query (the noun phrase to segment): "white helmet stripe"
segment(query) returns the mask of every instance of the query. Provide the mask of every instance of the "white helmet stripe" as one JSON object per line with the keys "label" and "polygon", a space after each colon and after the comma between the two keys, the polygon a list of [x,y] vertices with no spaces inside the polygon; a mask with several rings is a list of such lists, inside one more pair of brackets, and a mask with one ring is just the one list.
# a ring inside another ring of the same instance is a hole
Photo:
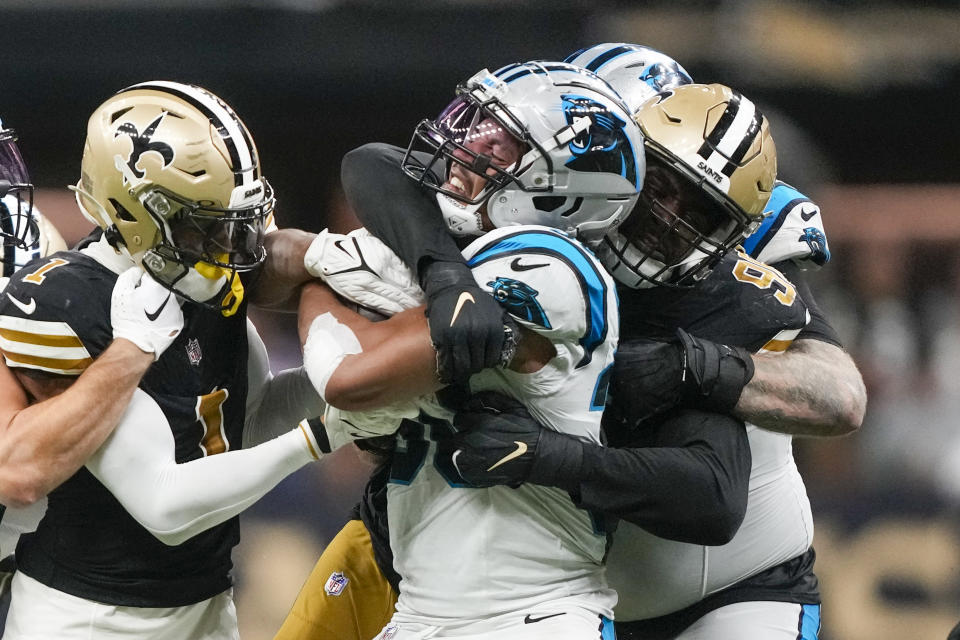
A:
{"label": "white helmet stripe", "polygon": [[251,140],[245,128],[235,113],[214,95],[196,86],[167,81],[151,81],[131,86],[117,93],[141,89],[154,89],[178,96],[202,112],[220,132],[228,149],[235,177],[235,186],[248,185],[258,178],[259,169]]}
{"label": "white helmet stripe", "polygon": [[725,111],[705,141],[698,154],[707,160],[707,164],[723,173],[728,176],[732,174],[736,163],[740,162],[760,131],[763,116],[753,102],[734,91]]}

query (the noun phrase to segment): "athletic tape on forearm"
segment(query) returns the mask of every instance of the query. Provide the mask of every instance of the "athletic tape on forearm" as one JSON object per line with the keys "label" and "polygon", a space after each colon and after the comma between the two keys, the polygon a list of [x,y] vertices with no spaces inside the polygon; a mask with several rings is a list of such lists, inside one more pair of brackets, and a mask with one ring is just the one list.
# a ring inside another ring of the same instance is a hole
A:
{"label": "athletic tape on forearm", "polygon": [[334,372],[346,356],[361,353],[362,348],[356,336],[351,329],[337,321],[330,312],[319,315],[313,320],[309,329],[307,338],[304,344],[303,355],[304,367],[312,384],[322,398],[326,397],[326,387]]}

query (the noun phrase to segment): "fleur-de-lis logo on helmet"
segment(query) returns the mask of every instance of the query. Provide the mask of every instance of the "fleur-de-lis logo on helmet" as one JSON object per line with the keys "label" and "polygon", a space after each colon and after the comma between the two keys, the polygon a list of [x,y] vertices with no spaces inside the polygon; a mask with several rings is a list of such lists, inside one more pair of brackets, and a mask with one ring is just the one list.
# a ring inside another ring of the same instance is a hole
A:
{"label": "fleur-de-lis logo on helmet", "polygon": [[130,138],[132,145],[131,152],[127,159],[127,164],[134,176],[141,180],[146,173],[137,167],[140,157],[144,154],[150,152],[158,152],[163,159],[164,166],[170,165],[174,158],[174,149],[165,142],[152,140],[153,135],[167,113],[163,111],[154,121],[149,124],[141,134],[132,122],[124,122],[118,127],[115,137],[126,135]]}

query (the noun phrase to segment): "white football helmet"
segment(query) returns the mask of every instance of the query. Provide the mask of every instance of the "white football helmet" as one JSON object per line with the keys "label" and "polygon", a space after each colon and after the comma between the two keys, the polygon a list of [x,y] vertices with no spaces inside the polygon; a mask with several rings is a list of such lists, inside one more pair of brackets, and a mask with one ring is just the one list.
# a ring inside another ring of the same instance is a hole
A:
{"label": "white football helmet", "polygon": [[624,43],[602,43],[575,52],[567,57],[564,61],[594,72],[609,83],[621,95],[633,114],[648,99],[662,91],[693,82],[692,78],[677,61],[654,49],[640,45]]}
{"label": "white football helmet", "polygon": [[104,102],[89,119],[77,199],[86,216],[104,229],[105,236],[117,250],[126,252],[159,282],[189,300],[220,308],[228,315],[237,309],[243,294],[237,272],[253,269],[265,259],[264,233],[275,204],[270,184],[262,177],[256,146],[246,126],[226,103],[203,88],[174,82],[152,81],[125,88]]}
{"label": "white football helmet", "polygon": [[0,121],[0,238],[5,249],[9,247],[26,250],[37,247],[38,231],[36,222],[32,219],[34,186],[31,182],[17,144],[17,135],[13,129],[7,128]]}
{"label": "white football helmet", "polygon": [[[601,78],[576,66],[558,62],[537,61],[510,65],[493,72],[482,70],[457,88],[458,97],[435,119],[421,121],[415,131],[402,165],[405,173],[436,192],[447,225],[455,235],[481,235],[484,231],[484,213],[494,227],[533,224],[557,228],[588,242],[598,241],[607,230],[615,227],[633,207],[641,188],[645,169],[642,138],[625,104]],[[413,152],[419,147],[428,150],[433,158],[424,165]],[[434,175],[444,176],[439,184]]]}
{"label": "white football helmet", "polygon": [[629,287],[641,287],[657,285],[691,286],[706,276],[725,254],[759,226],[775,182],[777,165],[776,150],[767,120],[751,101],[726,86],[693,84],[675,87],[644,103],[634,115],[645,136],[647,167],[644,190],[634,210],[619,228],[609,233],[595,251],[610,274]]}

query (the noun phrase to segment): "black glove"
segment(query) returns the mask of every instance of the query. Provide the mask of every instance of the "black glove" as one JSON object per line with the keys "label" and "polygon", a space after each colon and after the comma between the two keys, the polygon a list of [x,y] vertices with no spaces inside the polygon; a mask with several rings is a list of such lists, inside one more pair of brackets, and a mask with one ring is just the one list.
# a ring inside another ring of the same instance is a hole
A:
{"label": "black glove", "polygon": [[397,439],[395,434],[359,439],[354,441],[355,446],[361,450],[385,458],[390,456],[395,452]]}
{"label": "black glove", "polygon": [[611,392],[617,413],[633,424],[678,406],[726,414],[731,413],[738,401],[743,389],[754,375],[754,364],[749,352],[739,347],[731,347],[695,337],[678,328],[676,341],[664,342],[649,340],[636,340],[620,343],[616,356],[611,384]]}
{"label": "black glove", "polygon": [[571,437],[543,428],[518,401],[494,392],[481,392],[471,398],[455,416],[453,423],[457,433],[442,445],[440,455],[449,457],[462,478],[471,485],[481,487],[500,485],[516,487],[525,482],[558,487],[574,493],[578,488],[583,457],[583,443]]}
{"label": "black glove", "polygon": [[516,325],[501,306],[486,292],[478,286],[469,268],[464,263],[446,262],[431,262],[423,271],[421,278],[427,299],[427,314],[433,345],[437,352],[438,375],[443,383],[458,382],[483,369],[508,364],[515,350]]}

